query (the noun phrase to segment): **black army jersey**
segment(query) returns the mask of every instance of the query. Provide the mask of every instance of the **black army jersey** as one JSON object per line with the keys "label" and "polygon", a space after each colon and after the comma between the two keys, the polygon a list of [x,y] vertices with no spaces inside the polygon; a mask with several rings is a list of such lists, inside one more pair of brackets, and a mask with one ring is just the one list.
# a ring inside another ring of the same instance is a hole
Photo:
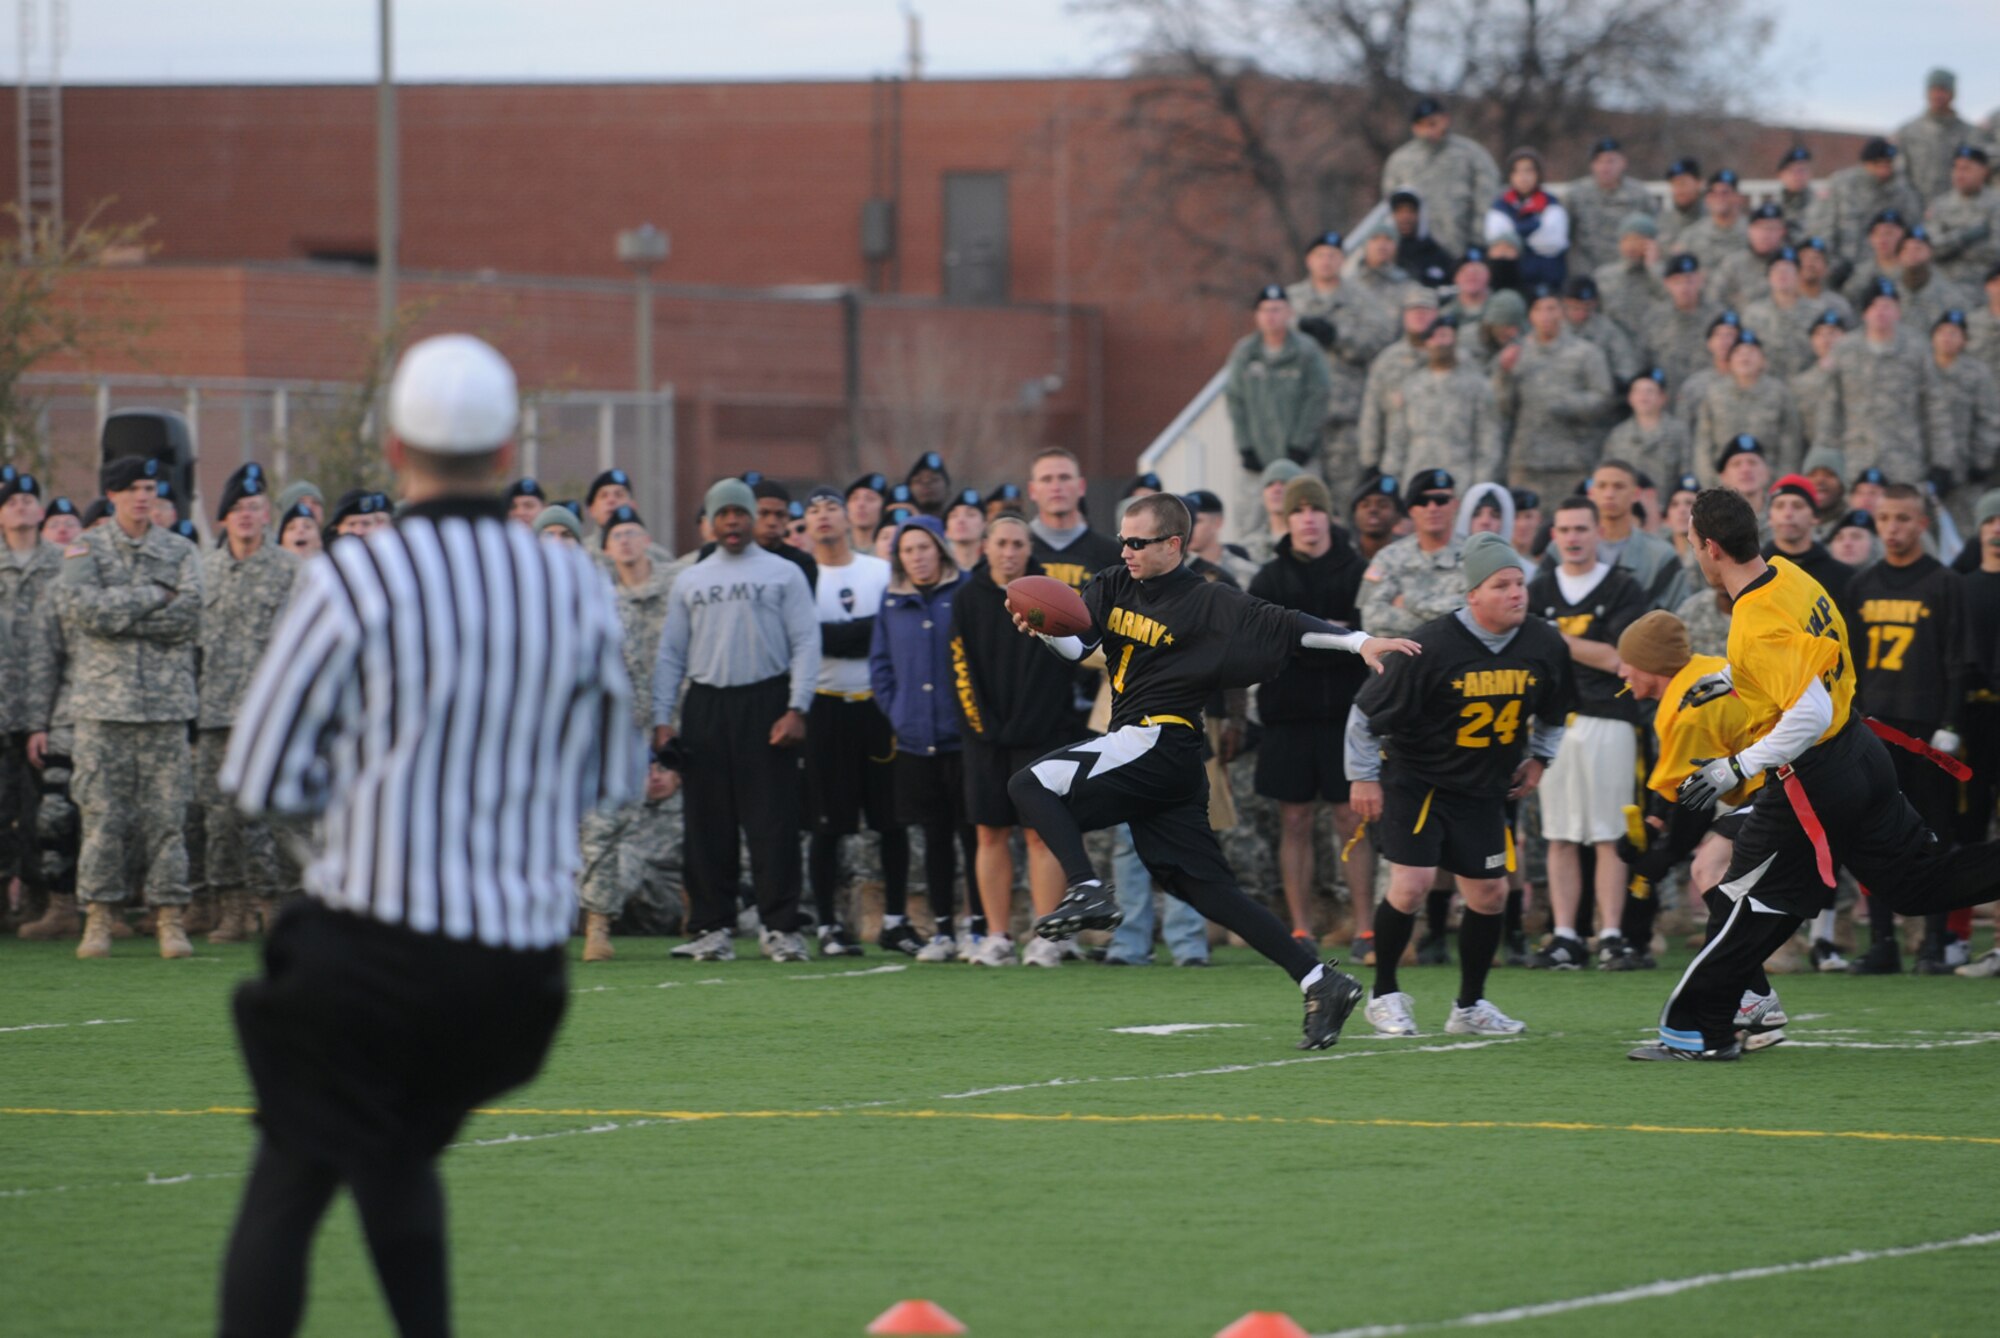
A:
{"label": "black army jersey", "polygon": [[1860,571],[1849,586],[1848,601],[1857,620],[1850,628],[1859,702],[1866,713],[1884,720],[1933,728],[1940,724],[1956,722],[1963,689],[1962,576],[1925,554],[1903,568],[1881,560]]}
{"label": "black army jersey", "polygon": [[1371,677],[1354,702],[1383,746],[1388,774],[1454,793],[1503,798],[1527,752],[1533,720],[1559,725],[1577,705],[1569,649],[1552,625],[1531,614],[1502,651],[1491,651],[1452,613],[1425,623],[1412,636],[1424,648],[1420,656],[1389,655],[1384,674]]}
{"label": "black army jersey", "polygon": [[1250,686],[1275,676],[1293,654],[1341,654],[1345,652],[1303,651],[1300,636],[1325,624],[1246,594],[1232,586],[1206,580],[1184,565],[1165,575],[1140,583],[1121,565],[1100,572],[1081,592],[1103,649],[1112,693],[1111,729],[1137,724],[1147,717],[1177,717],[1199,728],[1203,708],[1213,689]]}
{"label": "black army jersey", "polygon": [[2000,694],[2000,573],[1987,572],[1976,567],[1964,578],[1961,586],[1963,622],[1962,633],[1963,651],[1960,657],[1966,666],[1966,689],[1968,693]]}
{"label": "black army jersey", "polygon": [[[1537,573],[1528,586],[1528,611],[1552,623],[1560,633],[1613,646],[1624,630],[1652,607],[1644,588],[1624,569],[1611,566],[1600,581],[1573,604],[1564,596],[1558,576],[1560,567]],[[1576,686],[1578,714],[1637,722],[1638,708],[1629,695],[1620,696],[1623,685],[1617,674],[1575,662],[1572,667]]]}
{"label": "black army jersey", "polygon": [[1108,567],[1122,566],[1122,550],[1117,540],[1086,528],[1083,533],[1062,549],[1053,547],[1037,532],[1031,531],[1031,556],[1045,575],[1061,581],[1079,593],[1090,579]]}

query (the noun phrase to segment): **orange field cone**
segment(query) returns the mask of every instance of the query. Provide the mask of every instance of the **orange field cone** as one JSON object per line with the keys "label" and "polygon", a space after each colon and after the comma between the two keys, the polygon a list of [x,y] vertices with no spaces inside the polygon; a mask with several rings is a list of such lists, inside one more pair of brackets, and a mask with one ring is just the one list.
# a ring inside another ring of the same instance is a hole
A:
{"label": "orange field cone", "polygon": [[1280,1312],[1259,1312],[1248,1313],[1218,1333],[1215,1338],[1309,1338],[1307,1331],[1287,1315]]}
{"label": "orange field cone", "polygon": [[941,1307],[927,1300],[913,1299],[899,1302],[877,1317],[866,1329],[868,1335],[962,1335],[968,1332],[965,1325]]}

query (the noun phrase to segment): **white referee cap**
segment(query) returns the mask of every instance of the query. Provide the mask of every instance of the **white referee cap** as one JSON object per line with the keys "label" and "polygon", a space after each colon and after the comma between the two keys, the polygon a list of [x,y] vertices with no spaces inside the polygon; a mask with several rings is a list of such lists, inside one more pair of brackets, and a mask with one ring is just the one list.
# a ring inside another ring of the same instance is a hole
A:
{"label": "white referee cap", "polygon": [[399,362],[389,389],[388,412],[391,431],[408,446],[444,454],[474,454],[495,449],[511,439],[518,419],[519,405],[515,374],[503,356],[486,342],[467,334],[447,334],[424,339],[408,349]]}

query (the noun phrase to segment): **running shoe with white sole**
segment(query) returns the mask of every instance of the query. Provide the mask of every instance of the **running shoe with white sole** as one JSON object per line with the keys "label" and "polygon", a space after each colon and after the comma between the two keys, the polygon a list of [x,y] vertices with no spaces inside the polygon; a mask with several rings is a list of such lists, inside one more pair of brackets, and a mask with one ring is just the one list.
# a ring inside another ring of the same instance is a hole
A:
{"label": "running shoe with white sole", "polygon": [[729,930],[724,928],[709,931],[674,950],[672,955],[681,956],[704,962],[721,962],[734,961],[736,956]]}
{"label": "running shoe with white sole", "polygon": [[1445,1028],[1446,1034],[1457,1035],[1499,1036],[1518,1035],[1526,1030],[1525,1023],[1507,1016],[1488,1000],[1482,997],[1469,1007],[1453,1006]]}
{"label": "running shoe with white sole", "polygon": [[980,945],[988,936],[967,931],[959,934],[956,939],[957,947],[955,960],[962,963],[970,963],[976,960],[976,954]]}
{"label": "running shoe with white sole", "polygon": [[1337,959],[1329,959],[1322,964],[1318,979],[1305,989],[1303,1033],[1297,1049],[1312,1051],[1327,1049],[1335,1045],[1348,1018],[1366,994],[1365,988],[1352,975],[1336,970]]}
{"label": "running shoe with white sole", "polygon": [[1739,1033],[1755,1033],[1775,1030],[1786,1026],[1789,1020],[1775,991],[1762,995],[1746,990],[1739,1003],[1734,1026]]}
{"label": "running shoe with white sole", "polygon": [[1369,998],[1363,1015],[1379,1036],[1413,1037],[1419,1034],[1413,1013],[1413,999],[1408,993],[1398,991],[1385,995]]}
{"label": "running shoe with white sole", "polygon": [[944,934],[936,934],[914,955],[917,961],[930,963],[949,962],[955,959],[957,952],[957,944],[952,936]]}
{"label": "running shoe with white sole", "polygon": [[970,959],[973,965],[993,967],[1013,966],[1018,964],[1011,939],[1007,935],[989,934],[980,939]]}
{"label": "running shoe with white sole", "polygon": [[817,934],[821,958],[828,958],[865,955],[862,945],[853,938],[842,924],[835,923],[819,927]]}
{"label": "running shoe with white sole", "polygon": [[1994,948],[1968,964],[1956,968],[1954,974],[1964,978],[1989,978],[2000,976],[2000,948]]}
{"label": "running shoe with white sole", "polygon": [[914,957],[924,947],[925,939],[906,921],[897,925],[885,927],[878,938],[878,945],[887,951],[898,952]]}
{"label": "running shoe with white sole", "polygon": [[803,936],[795,932],[777,932],[766,930],[760,934],[761,949],[765,957],[775,962],[785,963],[806,962],[811,960]]}
{"label": "running shoe with white sole", "polygon": [[1555,935],[1543,949],[1539,949],[1529,960],[1530,969],[1563,970],[1581,970],[1589,960],[1589,950],[1581,940],[1563,935]]}
{"label": "running shoe with white sole", "polygon": [[1849,967],[1849,962],[1831,940],[1816,939],[1811,946],[1809,958],[1814,971],[1825,973],[1845,973]]}
{"label": "running shoe with white sole", "polygon": [[1038,937],[1029,940],[1022,951],[1022,960],[1025,965],[1052,969],[1062,967],[1064,955],[1059,944]]}
{"label": "running shoe with white sole", "polygon": [[1084,930],[1113,930],[1122,923],[1123,914],[1110,888],[1094,879],[1068,887],[1058,906],[1035,922],[1034,930],[1038,937],[1052,941],[1070,938]]}
{"label": "running shoe with white sole", "polygon": [[1718,1049],[1691,1050],[1657,1044],[1640,1047],[1628,1053],[1628,1059],[1643,1061],[1692,1061],[1725,1062],[1739,1060],[1744,1052],[1741,1042],[1733,1042],[1728,1046]]}

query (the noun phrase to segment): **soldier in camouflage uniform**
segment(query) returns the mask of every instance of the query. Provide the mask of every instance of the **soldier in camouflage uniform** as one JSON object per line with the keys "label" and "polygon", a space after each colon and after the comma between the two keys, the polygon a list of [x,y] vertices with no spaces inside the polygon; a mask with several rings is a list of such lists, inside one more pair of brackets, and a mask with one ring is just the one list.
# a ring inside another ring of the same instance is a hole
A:
{"label": "soldier in camouflage uniform", "polygon": [[1361,259],[1348,275],[1348,281],[1383,313],[1394,313],[1401,309],[1405,290],[1412,285],[1411,277],[1395,263],[1397,235],[1392,225],[1379,222],[1364,235]]}
{"label": "soldier in camouflage uniform", "polygon": [[1640,335],[1641,351],[1649,365],[1664,369],[1671,404],[1678,405],[1680,392],[1689,378],[1711,362],[1705,345],[1711,323],[1720,310],[1702,299],[1703,277],[1698,259],[1690,255],[1677,255],[1667,261],[1664,281],[1669,300],[1654,307],[1645,318]]}
{"label": "soldier in camouflage uniform", "polygon": [[217,899],[220,916],[209,943],[233,943],[249,938],[260,920],[266,929],[282,885],[275,837],[269,825],[247,818],[217,784],[239,703],[269,643],[272,630],[292,591],[299,561],[270,538],[269,483],[260,464],[240,466],[228,479],[217,512],[225,543],[202,554],[201,652],[196,737],[196,791],[203,818],[206,878]]}
{"label": "soldier in camouflage uniform", "polygon": [[1704,221],[1707,215],[1704,203],[1701,170],[1696,159],[1683,157],[1670,164],[1666,176],[1670,191],[1668,206],[1658,216],[1658,241],[1662,255],[1686,249],[1679,245],[1683,234]]}
{"label": "soldier in camouflage uniform", "polygon": [[1457,256],[1482,237],[1485,211],[1501,191],[1501,174],[1492,156],[1475,141],[1450,133],[1450,115],[1438,100],[1426,97],[1414,104],[1411,120],[1413,138],[1390,154],[1383,167],[1380,194],[1385,199],[1402,189],[1416,193],[1428,205],[1432,235],[1449,252]]}
{"label": "soldier in camouflage uniform", "polygon": [[1813,355],[1813,364],[1790,378],[1789,385],[1800,411],[1802,433],[1809,452],[1817,447],[1838,451],[1841,445],[1841,427],[1838,410],[1839,405],[1832,353],[1847,333],[1848,326],[1840,313],[1829,309],[1815,321],[1810,334],[1810,344]]}
{"label": "soldier in camouflage uniform", "polygon": [[1463,540],[1454,533],[1458,490],[1453,476],[1441,469],[1421,469],[1409,479],[1405,494],[1414,532],[1380,549],[1364,572],[1358,603],[1363,629],[1373,636],[1406,636],[1425,623],[1458,609],[1464,602]]}
{"label": "soldier in camouflage uniform", "polygon": [[1852,311],[1845,299],[1834,293],[1811,298],[1802,292],[1800,277],[1801,252],[1787,245],[1770,258],[1765,269],[1766,292],[1739,309],[1745,327],[1756,330],[1763,340],[1771,372],[1788,381],[1815,363],[1810,331],[1825,311],[1834,310],[1851,323]]}
{"label": "soldier in camouflage uniform", "polygon": [[1667,392],[1665,371],[1655,366],[1630,381],[1626,397],[1633,415],[1614,427],[1605,441],[1604,458],[1627,461],[1663,489],[1689,470],[1692,463],[1691,435],[1683,422],[1666,412]]}
{"label": "soldier in camouflage uniform", "polygon": [[1895,287],[1885,280],[1862,309],[1863,331],[1836,344],[1832,357],[1835,405],[1842,434],[1841,449],[1851,471],[1880,468],[1890,482],[1915,483],[1932,482],[1941,496],[1951,487],[1959,451],[1950,436],[1951,424],[1927,339],[1903,326]]}
{"label": "soldier in camouflage uniform", "polygon": [[[4,532],[4,546],[0,546],[0,911],[4,911],[7,880],[18,877],[24,889],[23,919],[39,926],[45,909],[36,816],[40,784],[28,742],[35,728],[30,704],[29,669],[39,608],[47,601],[62,560],[60,551],[40,539],[43,512],[40,483],[31,475],[17,474],[0,485],[0,532]],[[73,906],[55,906],[52,921],[30,937],[45,937],[45,931],[59,928],[68,933],[76,922]]]}
{"label": "soldier in camouflage uniform", "polygon": [[1723,306],[1740,309],[1768,292],[1767,271],[1771,261],[1786,247],[1786,225],[1781,209],[1775,203],[1765,203],[1752,211],[1747,222],[1747,244],[1722,258],[1706,288],[1709,297]]}
{"label": "soldier in camouflage uniform", "polygon": [[[2000,382],[1981,362],[1964,356],[1967,340],[1967,317],[1963,311],[1951,310],[1935,322],[1930,336],[1940,391],[1950,423],[1949,438],[1961,451],[1952,468],[1960,480],[1986,478],[2000,453]],[[1950,495],[1951,508],[1963,527],[1969,524],[1981,485],[1965,483]]]}
{"label": "soldier in camouflage uniform", "polygon": [[[609,812],[598,811],[584,817],[580,837],[582,865],[578,901],[586,916],[584,962],[611,960],[610,926],[635,894],[678,919],[681,899],[681,823],[677,774],[651,764],[645,797]],[[650,555],[655,545],[634,509],[622,505],[608,514],[603,532],[604,551],[611,557],[627,671],[634,682],[646,682],[653,672],[674,583],[683,566],[657,563]],[[651,702],[636,693],[631,712],[631,725],[643,734],[650,728]]]}
{"label": "soldier in camouflage uniform", "polygon": [[1983,287],[1986,301],[1967,312],[1968,352],[1987,366],[1996,378],[2000,380],[2000,263],[1985,276]]}
{"label": "soldier in camouflage uniform", "polygon": [[1706,364],[1691,372],[1673,396],[1673,412],[1688,428],[1692,437],[1698,424],[1701,404],[1712,388],[1729,378],[1729,359],[1743,329],[1737,312],[1724,309],[1710,323],[1705,342]]}
{"label": "soldier in camouflage uniform", "polygon": [[1675,611],[1676,615],[1687,627],[1694,655],[1726,656],[1730,621],[1731,600],[1725,592],[1704,586],[1689,596]]}
{"label": "soldier in camouflage uniform", "polygon": [[1564,287],[1563,310],[1566,321],[1573,334],[1598,348],[1604,355],[1615,381],[1620,384],[1627,383],[1641,372],[1644,367],[1635,340],[1599,309],[1599,290],[1594,279],[1584,273],[1569,277]]}
{"label": "soldier in camouflage uniform", "polygon": [[1931,233],[1936,262],[1947,278],[1967,287],[1981,285],[1994,266],[2000,263],[2000,192],[1991,188],[1988,151],[1975,145],[1963,145],[1955,152],[1951,166],[1951,189],[1930,201],[1925,219]]}
{"label": "soldier in camouflage uniform", "polygon": [[1969,311],[1979,305],[1976,290],[1945,278],[1934,266],[1930,233],[1924,225],[1915,225],[1904,237],[1898,250],[1899,272],[1894,277],[1902,300],[1904,321],[1913,329],[1926,332],[1949,310]]}
{"label": "soldier in camouflage uniform", "polygon": [[[1439,316],[1439,302],[1434,290],[1413,284],[1405,290],[1401,311],[1401,338],[1378,354],[1370,365],[1363,394],[1359,428],[1359,460],[1362,471],[1396,472],[1382,464],[1386,457],[1406,458],[1393,439],[1402,406],[1401,388],[1405,380],[1429,362],[1425,339]],[[1360,480],[1358,476],[1336,481],[1345,492]]]}
{"label": "soldier in camouflage uniform", "polygon": [[1804,455],[1803,428],[1797,405],[1783,378],[1768,374],[1762,341],[1754,330],[1744,329],[1728,356],[1728,376],[1715,383],[1702,398],[1694,433],[1695,472],[1705,487],[1715,486],[1719,478],[1712,464],[1727,443],[1741,435],[1755,436],[1764,446],[1774,474],[1781,475],[1797,472]]}
{"label": "soldier in camouflage uniform", "polygon": [[1587,276],[1618,259],[1620,232],[1628,218],[1636,214],[1651,216],[1655,208],[1650,192],[1626,177],[1627,161],[1617,140],[1606,137],[1595,142],[1589,165],[1590,177],[1574,186],[1563,201],[1571,220],[1569,262],[1570,274]]}
{"label": "soldier in camouflage uniform", "polygon": [[1457,322],[1449,316],[1439,317],[1425,337],[1426,365],[1403,378],[1396,405],[1390,412],[1389,444],[1379,466],[1384,475],[1402,477],[1419,468],[1443,468],[1457,477],[1482,480],[1498,478],[1504,461],[1498,405],[1489,379],[1477,368],[1461,364],[1456,357]]}
{"label": "soldier in camouflage uniform", "polygon": [[1886,210],[1894,210],[1901,218],[1911,220],[1922,217],[1923,201],[1895,169],[1896,148],[1879,137],[1864,144],[1859,165],[1836,172],[1808,218],[1807,233],[1824,238],[1833,258],[1836,283],[1869,257],[1867,234],[1873,220]]}
{"label": "soldier in camouflage uniform", "polygon": [[1816,195],[1811,186],[1811,152],[1802,145],[1794,145],[1782,155],[1775,170],[1780,186],[1780,193],[1776,202],[1786,222],[1786,239],[1790,244],[1799,245],[1808,234],[1808,218]]}
{"label": "soldier in camouflage uniform", "polygon": [[[1706,273],[1715,276],[1727,258],[1746,248],[1748,233],[1742,210],[1743,200],[1737,175],[1732,169],[1720,169],[1709,178],[1704,196],[1705,218],[1681,230],[1667,247],[1669,253],[1690,253],[1699,258]],[[1711,291],[1716,286],[1712,278],[1710,285]]]}
{"label": "soldier in camouflage uniform", "polygon": [[1597,268],[1592,276],[1598,289],[1600,310],[1639,344],[1650,312],[1658,305],[1670,302],[1668,292],[1655,270],[1658,224],[1651,214],[1636,213],[1628,216],[1620,226],[1615,259]]}
{"label": "soldier in camouflage uniform", "polygon": [[1538,288],[1529,309],[1530,336],[1501,353],[1494,363],[1494,383],[1508,432],[1509,483],[1554,498],[1567,497],[1598,462],[1614,403],[1611,373],[1602,351],[1567,330],[1560,297],[1548,288]]}
{"label": "soldier in camouflage uniform", "polygon": [[1951,187],[1952,156],[1961,145],[1988,146],[1988,136],[1978,127],[1959,117],[1954,108],[1955,76],[1949,69],[1937,68],[1930,71],[1926,81],[1926,112],[1897,129],[1895,139],[1901,150],[1908,181],[1920,198],[1927,201],[1943,194]]}
{"label": "soldier in camouflage uniform", "polygon": [[1880,278],[1896,280],[1901,268],[1898,255],[1904,237],[1912,221],[1898,210],[1884,210],[1869,221],[1866,236],[1866,253],[1855,265],[1841,288],[1841,294],[1857,307]]}
{"label": "soldier in camouflage uniform", "polygon": [[83,826],[77,894],[89,906],[79,957],[108,956],[113,909],[127,897],[127,845],[136,837],[143,855],[146,900],[154,909],[160,954],[169,958],[193,955],[181,922],[189,895],[183,829],[194,786],[187,728],[196,715],[195,658],[202,599],[200,557],[193,545],[151,523],[161,466],[157,460],[128,457],[108,462],[100,472],[101,489],[113,506],[113,522],[87,532],[67,548],[55,591],[68,638],[76,722],[73,793]]}
{"label": "soldier in camouflage uniform", "polygon": [[1344,243],[1339,233],[1331,231],[1313,240],[1306,253],[1307,276],[1287,288],[1298,328],[1323,349],[1331,383],[1323,436],[1321,467],[1327,479],[1344,480],[1359,476],[1358,422],[1368,367],[1373,358],[1395,340],[1395,319],[1355,285],[1341,280],[1345,260]]}
{"label": "soldier in camouflage uniform", "polygon": [[1502,350],[1520,339],[1527,322],[1526,304],[1518,293],[1508,289],[1493,294],[1485,305],[1476,329],[1467,327],[1461,318],[1459,351],[1461,358],[1489,373],[1494,360]]}

